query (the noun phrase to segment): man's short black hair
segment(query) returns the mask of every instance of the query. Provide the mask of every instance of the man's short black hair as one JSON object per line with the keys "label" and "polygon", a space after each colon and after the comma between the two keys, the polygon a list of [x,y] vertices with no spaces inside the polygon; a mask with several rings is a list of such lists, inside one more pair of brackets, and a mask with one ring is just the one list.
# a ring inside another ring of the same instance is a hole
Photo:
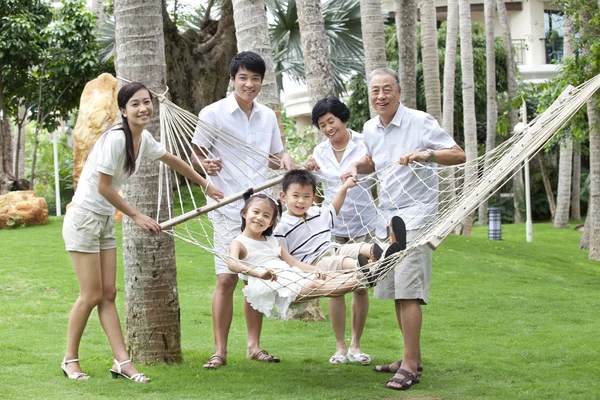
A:
{"label": "man's short black hair", "polygon": [[284,176],[282,183],[282,189],[285,194],[291,184],[297,184],[301,186],[311,186],[314,194],[316,194],[317,184],[316,178],[312,172],[305,170],[296,169],[288,171]]}
{"label": "man's short black hair", "polygon": [[344,123],[348,121],[350,117],[350,112],[349,108],[336,97],[330,96],[318,101],[315,105],[312,110],[312,124],[317,128],[319,128],[318,123],[318,119],[330,112]]}
{"label": "man's short black hair", "polygon": [[246,69],[252,72],[260,74],[262,81],[265,75],[266,67],[265,63],[262,57],[256,53],[248,51],[244,51],[246,52],[241,52],[234,56],[231,62],[230,67],[230,74],[234,79],[238,71],[242,68]]}

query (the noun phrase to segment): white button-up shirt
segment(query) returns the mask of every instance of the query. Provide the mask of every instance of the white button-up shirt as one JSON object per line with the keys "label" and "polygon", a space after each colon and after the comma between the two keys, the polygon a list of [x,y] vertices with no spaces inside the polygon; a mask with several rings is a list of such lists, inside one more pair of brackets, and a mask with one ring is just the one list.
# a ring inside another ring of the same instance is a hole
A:
{"label": "white button-up shirt", "polygon": [[[209,133],[198,125],[191,143],[209,150],[208,158],[222,158],[222,169],[217,176],[209,176],[210,183],[215,185],[227,196],[247,189],[265,181],[268,169],[268,155],[282,152],[284,148],[281,139],[280,133],[275,113],[270,109],[254,100],[250,118],[241,110],[233,94],[204,108],[200,112],[198,118],[230,134],[231,136],[217,136]],[[219,208],[215,210],[224,214],[230,218],[241,221],[240,212],[243,206],[243,201],[241,200]],[[211,198],[208,203],[215,202]],[[260,155],[254,154],[258,150]]]}
{"label": "white button-up shirt", "polygon": [[[437,164],[433,163],[428,164],[433,168],[416,168],[397,164],[401,156],[410,151],[416,151],[449,149],[456,146],[456,142],[443,130],[432,116],[421,111],[405,107],[401,103],[393,119],[387,127],[382,126],[379,115],[366,122],[363,129],[367,151],[372,156],[375,168],[378,173],[379,187],[380,211],[384,212],[386,219],[390,219],[394,215],[399,215],[405,221],[407,229],[415,229],[431,222],[437,215],[438,189]],[[380,171],[392,164],[396,164],[390,170]]]}
{"label": "white button-up shirt", "polygon": [[[365,235],[373,231],[381,231],[385,229],[385,222],[378,214],[370,190],[373,181],[366,181],[347,191],[346,198],[342,207],[336,218],[332,234],[336,236],[351,238]],[[368,153],[364,143],[364,136],[348,129],[351,138],[339,163],[336,158],[330,141],[326,140],[317,145],[314,150],[312,156],[321,168],[315,173],[323,186],[324,194],[323,207],[328,206],[339,191],[342,185],[341,175],[351,164],[359,160]]]}

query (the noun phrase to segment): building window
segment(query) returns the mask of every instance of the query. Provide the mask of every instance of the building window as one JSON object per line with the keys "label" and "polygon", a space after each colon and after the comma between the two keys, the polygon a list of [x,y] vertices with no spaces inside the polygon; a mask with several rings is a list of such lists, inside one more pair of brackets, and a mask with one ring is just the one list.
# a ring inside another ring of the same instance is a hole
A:
{"label": "building window", "polygon": [[564,21],[564,15],[562,11],[552,10],[544,10],[545,32],[545,44],[546,62],[547,64],[560,63],[563,57],[563,49],[564,33],[563,29]]}

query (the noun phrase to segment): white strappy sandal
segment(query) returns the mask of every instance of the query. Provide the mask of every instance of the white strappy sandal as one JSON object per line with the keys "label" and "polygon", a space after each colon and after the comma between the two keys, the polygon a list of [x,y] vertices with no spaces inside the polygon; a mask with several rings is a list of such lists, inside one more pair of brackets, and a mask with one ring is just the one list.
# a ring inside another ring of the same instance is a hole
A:
{"label": "white strappy sandal", "polygon": [[65,376],[72,380],[85,380],[89,379],[89,375],[86,374],[82,372],[76,372],[69,375],[66,370],[66,368],[67,364],[77,362],[80,360],[76,359],[66,360],[66,356],[61,363],[61,368]]}
{"label": "white strappy sandal", "polygon": [[123,362],[119,362],[115,359],[113,364],[117,365],[117,370],[111,369],[110,370],[113,378],[116,379],[120,376],[133,381],[142,383],[146,383],[150,382],[150,378],[146,377],[143,373],[138,373],[134,375],[129,376],[122,372],[121,367],[126,364],[131,362],[131,360],[127,360]]}

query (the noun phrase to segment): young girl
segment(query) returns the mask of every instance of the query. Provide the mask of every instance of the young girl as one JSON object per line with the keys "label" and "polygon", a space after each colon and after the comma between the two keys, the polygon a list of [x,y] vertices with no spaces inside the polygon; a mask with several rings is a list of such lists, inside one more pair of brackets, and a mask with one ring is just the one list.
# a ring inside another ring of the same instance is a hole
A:
{"label": "young girl", "polygon": [[[272,235],[273,229],[281,212],[281,207],[271,198],[263,194],[256,194],[247,198],[241,213],[242,219],[242,234],[236,237],[230,245],[228,266],[231,271],[249,275],[248,284],[243,290],[247,300],[255,309],[270,317],[274,307],[280,319],[287,319],[287,310],[293,301],[303,301],[318,297],[340,296],[357,288],[371,287],[387,266],[385,262],[380,263],[372,270],[363,265],[352,271],[321,273],[316,267],[297,260],[281,247],[278,242]],[[401,250],[399,243],[392,243],[384,253],[388,256]]]}
{"label": "young girl", "polygon": [[150,382],[149,378],[140,373],[130,361],[125,346],[115,302],[116,246],[113,218],[115,207],[131,218],[138,226],[151,233],[159,233],[161,226],[151,218],[140,213],[120,196],[118,192],[121,187],[139,168],[142,156],[161,161],[206,189],[208,196],[218,201],[224,196],[216,187],[211,185],[183,161],[165,150],[145,128],[151,119],[153,110],[152,97],[148,89],[140,83],[128,83],[119,90],[117,100],[123,123],[102,134],[93,147],[85,163],[72,203],[66,214],[63,225],[63,237],[79,282],[80,292],[69,316],[66,354],[60,368],[69,379],[82,380],[89,379],[88,375],[82,372],[78,359],[79,344],[87,321],[93,308],[97,306],[101,324],[108,338],[113,353],[114,365],[110,371],[115,378],[119,376],[138,382]]}

